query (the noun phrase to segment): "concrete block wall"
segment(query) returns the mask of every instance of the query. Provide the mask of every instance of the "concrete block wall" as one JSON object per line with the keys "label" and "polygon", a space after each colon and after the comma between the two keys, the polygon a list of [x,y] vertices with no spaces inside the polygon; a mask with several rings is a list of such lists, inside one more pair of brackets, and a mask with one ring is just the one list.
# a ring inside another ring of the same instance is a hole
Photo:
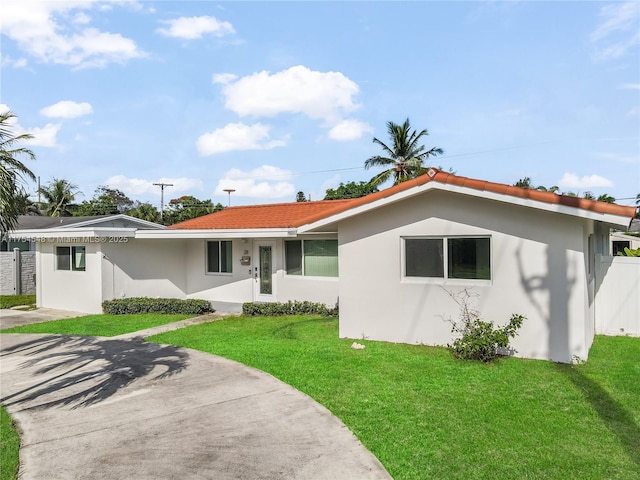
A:
{"label": "concrete block wall", "polygon": [[[17,253],[13,252],[0,252],[0,295],[27,294],[35,294],[36,290],[36,269],[35,252],[21,252]],[[20,284],[17,289],[15,283],[16,275],[16,268],[20,273]]]}

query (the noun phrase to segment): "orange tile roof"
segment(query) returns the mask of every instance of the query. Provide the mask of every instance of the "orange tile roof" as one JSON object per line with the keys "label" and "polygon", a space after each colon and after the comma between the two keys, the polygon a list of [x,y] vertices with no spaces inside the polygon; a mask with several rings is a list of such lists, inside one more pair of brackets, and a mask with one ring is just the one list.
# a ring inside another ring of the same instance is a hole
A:
{"label": "orange tile roof", "polygon": [[268,228],[293,228],[312,223],[359,206],[364,205],[431,182],[460,186],[473,189],[518,197],[551,204],[561,205],[600,213],[627,217],[631,220],[635,214],[635,208],[558,194],[458,176],[435,169],[431,169],[433,177],[427,174],[366,196],[353,199],[287,203],[248,206],[230,207],[224,210],[173,225],[168,229],[235,229]]}
{"label": "orange tile roof", "polygon": [[321,218],[330,215],[337,207],[349,205],[354,200],[328,200],[322,201],[301,202],[229,207],[223,210],[172,225],[167,229],[246,229],[269,228],[294,228],[309,223],[306,218],[319,216]]}

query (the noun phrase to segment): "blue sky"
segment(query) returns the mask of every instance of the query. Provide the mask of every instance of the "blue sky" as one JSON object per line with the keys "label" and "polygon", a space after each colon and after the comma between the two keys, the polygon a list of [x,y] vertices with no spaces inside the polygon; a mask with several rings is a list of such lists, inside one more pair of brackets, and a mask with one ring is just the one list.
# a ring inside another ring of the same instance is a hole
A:
{"label": "blue sky", "polygon": [[45,184],[54,177],[68,179],[84,193],[78,200],[90,199],[99,184],[121,189],[134,200],[160,202],[159,182],[175,184],[165,190],[165,201],[187,194],[227,204],[226,188],[235,189],[230,202],[235,205],[294,201],[298,190],[321,200],[326,189],[343,182],[369,180],[377,171],[363,169],[364,160],[381,152],[371,138],[387,141],[386,121],[403,122],[408,116],[413,127],[430,131],[424,145],[444,149],[444,154],[427,162],[464,176],[510,184],[527,175],[535,185],[559,186],[562,191],[608,193],[627,206],[640,191],[640,2],[357,2],[67,1],[3,0],[0,6],[2,52],[0,104],[19,115],[15,130],[36,136],[29,146],[38,156],[29,166]]}

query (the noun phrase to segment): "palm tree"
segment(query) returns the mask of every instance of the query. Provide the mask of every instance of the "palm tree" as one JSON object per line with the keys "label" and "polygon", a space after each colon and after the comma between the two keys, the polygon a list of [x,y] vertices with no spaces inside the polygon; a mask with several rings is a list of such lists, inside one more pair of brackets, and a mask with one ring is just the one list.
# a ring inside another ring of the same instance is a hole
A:
{"label": "palm tree", "polygon": [[416,129],[412,131],[408,117],[402,125],[396,124],[392,121],[387,122],[387,130],[392,142],[390,147],[377,138],[373,137],[373,143],[380,145],[387,156],[378,155],[371,157],[365,161],[365,168],[378,167],[386,167],[384,171],[371,179],[370,184],[377,186],[383,183],[393,176],[395,185],[424,173],[425,169],[423,162],[428,157],[442,154],[443,150],[436,147],[426,150],[425,145],[419,145],[420,139],[428,134],[426,128],[416,133]]}
{"label": "palm tree", "polygon": [[46,187],[41,187],[39,191],[43,196],[47,204],[45,210],[46,215],[56,217],[71,216],[72,212],[70,207],[75,199],[75,195],[79,192],[78,187],[65,179],[58,179],[54,178]]}
{"label": "palm tree", "polygon": [[27,178],[35,181],[35,175],[17,157],[24,156],[30,159],[35,159],[35,154],[29,149],[22,147],[15,148],[17,143],[34,138],[29,134],[14,135],[12,131],[13,119],[17,117],[12,111],[0,112],[0,231],[5,232],[15,228],[19,213],[19,206],[16,198],[22,190],[19,182]]}

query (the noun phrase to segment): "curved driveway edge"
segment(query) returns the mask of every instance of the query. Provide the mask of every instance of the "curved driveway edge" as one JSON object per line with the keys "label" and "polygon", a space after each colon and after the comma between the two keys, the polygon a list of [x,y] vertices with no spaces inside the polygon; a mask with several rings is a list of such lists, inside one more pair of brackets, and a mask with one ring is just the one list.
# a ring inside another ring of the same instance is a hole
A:
{"label": "curved driveway edge", "polygon": [[50,335],[1,334],[0,383],[2,402],[19,425],[22,437],[20,478],[24,480],[39,479],[217,479],[391,479],[380,463],[335,416],[311,398],[263,372],[226,359],[198,351],[128,339]]}

